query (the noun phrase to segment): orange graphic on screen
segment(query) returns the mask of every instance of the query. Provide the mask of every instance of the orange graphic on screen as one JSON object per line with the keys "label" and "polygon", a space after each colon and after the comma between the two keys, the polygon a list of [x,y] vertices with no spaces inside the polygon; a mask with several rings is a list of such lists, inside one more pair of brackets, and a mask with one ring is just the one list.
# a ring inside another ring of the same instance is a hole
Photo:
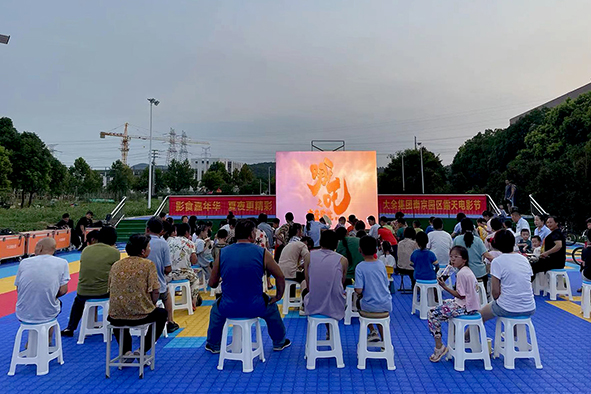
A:
{"label": "orange graphic on screen", "polygon": [[[339,194],[338,192],[341,187],[340,178],[338,177],[331,181],[333,174],[333,163],[328,158],[324,158],[323,162],[319,164],[311,164],[310,169],[312,179],[316,181],[313,185],[307,184],[313,196],[317,197],[321,187],[325,187],[327,192],[322,195],[322,199],[319,198],[319,205],[320,207],[323,203],[325,208],[331,208],[332,204],[335,215],[340,215],[345,212],[349,205],[351,200],[351,196],[348,190],[346,181],[343,177],[343,200],[338,204],[336,204]],[[322,210],[318,213],[323,215],[330,212]]]}

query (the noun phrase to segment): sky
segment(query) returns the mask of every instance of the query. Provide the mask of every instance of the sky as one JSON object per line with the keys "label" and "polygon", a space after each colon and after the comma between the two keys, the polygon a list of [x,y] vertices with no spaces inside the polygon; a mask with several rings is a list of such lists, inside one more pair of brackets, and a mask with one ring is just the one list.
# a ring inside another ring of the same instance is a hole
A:
{"label": "sky", "polygon": [[[123,123],[130,123],[129,134],[148,136],[150,107],[147,98],[155,97],[161,104],[153,109],[153,136],[164,137],[171,128],[186,132],[191,140],[210,142],[210,155],[249,163],[274,161],[276,151],[311,150],[311,140],[344,140],[346,150],[376,150],[380,167],[389,163],[388,154],[414,147],[414,136],[449,165],[462,143],[483,130],[508,127],[509,118],[590,82],[591,52],[589,48],[591,3],[587,0],[551,1],[546,0],[482,1],[381,1],[347,2],[339,0],[200,1],[104,0],[99,2],[3,0],[0,10],[0,34],[12,35],[9,45],[0,45],[0,116],[11,117],[18,131],[33,131],[56,150],[55,155],[68,166],[81,155],[95,168],[105,168],[120,157],[120,138],[99,138],[100,131],[123,132]],[[148,161],[148,141],[131,140],[129,165]],[[167,143],[155,140],[152,147],[159,150],[159,164],[165,163]],[[202,157],[203,145],[189,144],[190,157]]]}

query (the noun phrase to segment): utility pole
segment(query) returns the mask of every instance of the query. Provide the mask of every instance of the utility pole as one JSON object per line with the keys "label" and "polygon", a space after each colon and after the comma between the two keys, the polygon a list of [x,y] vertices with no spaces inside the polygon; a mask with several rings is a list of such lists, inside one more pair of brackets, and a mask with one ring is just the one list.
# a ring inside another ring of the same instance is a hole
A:
{"label": "utility pole", "polygon": [[152,162],[151,160],[152,168],[152,178],[153,180],[152,185],[149,191],[151,195],[155,194],[155,181],[156,183],[155,177],[155,173],[156,159],[158,156],[158,150],[152,150],[151,154]]}
{"label": "utility pole", "polygon": [[414,147],[416,151],[417,149],[417,138],[418,137],[414,136]]}
{"label": "utility pole", "polygon": [[404,155],[403,153],[401,157],[402,159],[402,179],[403,193],[405,190],[405,182],[404,165]]}
{"label": "utility pole", "polygon": [[150,105],[150,128],[149,126],[150,131],[149,154],[148,158],[149,164],[149,170],[148,201],[148,208],[151,209],[152,183],[152,162],[151,158],[152,150],[152,110],[153,106],[158,106],[160,102],[154,98],[148,98]]}
{"label": "utility pole", "polygon": [[271,168],[269,165],[268,170],[268,195],[271,195],[271,181],[270,172]]}
{"label": "utility pole", "polygon": [[422,194],[426,193],[425,192],[424,178],[423,163],[423,151],[422,144],[420,141],[418,144],[420,151],[421,170],[422,188]]}

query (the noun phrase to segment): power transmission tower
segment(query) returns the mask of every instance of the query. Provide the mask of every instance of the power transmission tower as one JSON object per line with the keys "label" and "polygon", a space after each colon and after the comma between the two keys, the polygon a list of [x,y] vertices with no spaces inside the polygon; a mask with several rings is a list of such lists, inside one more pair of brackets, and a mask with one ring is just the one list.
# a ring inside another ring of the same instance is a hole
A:
{"label": "power transmission tower", "polygon": [[167,153],[167,166],[172,160],[177,158],[176,141],[176,134],[175,130],[171,127],[169,134],[169,145]]}
{"label": "power transmission tower", "polygon": [[188,160],[187,140],[187,136],[185,132],[186,131],[182,131],[181,140],[181,146],[179,154],[179,161],[184,162],[182,161]]}
{"label": "power transmission tower", "polygon": [[206,159],[211,157],[211,155],[210,151],[211,147],[202,147],[202,158]]}

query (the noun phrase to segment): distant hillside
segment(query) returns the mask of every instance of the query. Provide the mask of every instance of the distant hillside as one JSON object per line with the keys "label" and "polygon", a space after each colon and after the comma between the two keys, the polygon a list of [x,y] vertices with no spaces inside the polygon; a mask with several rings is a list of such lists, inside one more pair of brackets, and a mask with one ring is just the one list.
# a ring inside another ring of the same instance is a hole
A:
{"label": "distant hillside", "polygon": [[276,162],[264,162],[262,163],[248,164],[248,165],[254,174],[256,178],[261,178],[259,179],[267,180],[268,176],[268,168],[271,167],[271,178],[275,177]]}

